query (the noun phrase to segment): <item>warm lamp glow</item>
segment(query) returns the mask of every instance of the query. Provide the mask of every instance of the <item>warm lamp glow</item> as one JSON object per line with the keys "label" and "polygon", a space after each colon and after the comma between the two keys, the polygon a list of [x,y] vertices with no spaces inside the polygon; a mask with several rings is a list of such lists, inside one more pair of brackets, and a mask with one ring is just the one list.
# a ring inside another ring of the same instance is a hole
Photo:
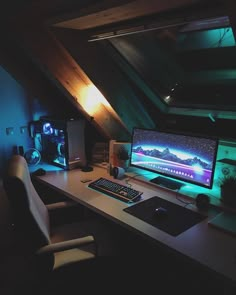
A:
{"label": "warm lamp glow", "polygon": [[102,105],[106,107],[111,108],[110,104],[108,102],[98,89],[93,85],[91,85],[84,87],[85,88],[81,91],[80,89],[80,94],[79,99],[76,100],[82,105],[82,106],[90,116],[93,116],[97,111],[98,113],[99,109],[101,106]]}
{"label": "warm lamp glow", "polygon": [[101,93],[94,85],[90,85],[88,88],[88,96],[90,97],[94,97],[95,99],[96,100],[102,103],[103,105],[107,107],[111,107],[107,100],[105,98]]}

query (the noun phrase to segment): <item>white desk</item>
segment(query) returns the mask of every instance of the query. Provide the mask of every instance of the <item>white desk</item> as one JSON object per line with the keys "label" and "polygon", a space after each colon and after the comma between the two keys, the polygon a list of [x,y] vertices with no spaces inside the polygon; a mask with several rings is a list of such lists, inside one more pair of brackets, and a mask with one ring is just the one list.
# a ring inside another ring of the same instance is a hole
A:
{"label": "white desk", "polygon": [[[208,226],[208,219],[213,217],[216,213],[214,212],[210,213],[208,218],[192,227],[176,237],[170,235],[123,211],[127,204],[111,197],[106,196],[87,187],[89,183],[83,183],[80,181],[86,179],[95,180],[100,177],[105,177],[114,180],[105,169],[98,167],[94,167],[94,171],[85,173],[77,169],[69,171],[48,171],[46,175],[37,177],[39,181],[65,194],[65,195],[97,213],[138,234],[154,243],[162,244],[209,269],[219,275],[228,282],[236,283],[236,237],[230,235],[221,231]],[[142,200],[144,200],[157,195],[181,206],[185,205],[176,199],[176,193],[168,190],[163,189],[135,179],[130,179],[129,181],[134,189],[143,191],[143,196]],[[187,208],[197,211],[194,205]],[[125,184],[125,180],[115,180]]]}

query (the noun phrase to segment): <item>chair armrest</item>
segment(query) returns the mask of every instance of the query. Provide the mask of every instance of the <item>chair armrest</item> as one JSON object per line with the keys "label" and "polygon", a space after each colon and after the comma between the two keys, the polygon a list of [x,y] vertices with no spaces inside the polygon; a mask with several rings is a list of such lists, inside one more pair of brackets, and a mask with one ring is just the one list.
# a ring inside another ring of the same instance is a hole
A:
{"label": "chair armrest", "polygon": [[80,238],[70,240],[47,245],[41,248],[37,251],[37,254],[46,254],[58,252],[67,250],[80,247],[86,245],[93,243],[95,243],[94,237],[90,235],[91,236],[88,236]]}
{"label": "chair armrest", "polygon": [[79,205],[78,204],[77,202],[70,200],[72,201],[63,201],[57,202],[50,204],[46,204],[47,209],[50,211],[60,209],[67,208],[75,206]]}

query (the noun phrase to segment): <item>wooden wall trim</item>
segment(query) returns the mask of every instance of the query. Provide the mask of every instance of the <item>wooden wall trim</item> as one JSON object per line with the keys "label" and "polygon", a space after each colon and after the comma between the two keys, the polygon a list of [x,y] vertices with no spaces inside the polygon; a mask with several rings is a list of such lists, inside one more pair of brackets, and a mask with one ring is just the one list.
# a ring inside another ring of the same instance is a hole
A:
{"label": "wooden wall trim", "polygon": [[128,140],[130,136],[130,133],[119,118],[107,110],[106,107],[102,107],[97,114],[92,117],[87,113],[83,106],[81,94],[81,90],[92,83],[85,73],[65,49],[57,40],[53,34],[44,27],[40,26],[29,27],[31,28],[18,27],[14,34],[16,34],[18,40],[31,56],[31,57],[57,86],[63,88],[68,98],[72,103],[76,105],[79,111],[108,139],[117,139]]}
{"label": "wooden wall trim", "polygon": [[[135,83],[127,73],[123,64],[114,60],[110,53],[98,42],[89,43],[85,36],[80,31],[76,30],[57,28],[53,30],[53,31],[62,44],[65,46],[72,56],[83,69],[108,100],[111,105],[127,128],[131,133],[133,127],[136,126],[151,128],[155,126],[154,120],[155,122],[159,108],[155,108],[156,113],[155,120],[149,114],[150,110],[147,105],[150,98],[146,92],[142,93],[142,87],[140,90],[140,79]],[[133,78],[137,80],[137,76],[133,75]]]}
{"label": "wooden wall trim", "polygon": [[159,13],[165,11],[169,9],[173,9],[181,7],[181,6],[194,4],[197,1],[191,0],[171,0],[167,1],[149,0],[136,0],[132,1],[113,1],[112,5],[107,1],[103,1],[96,5],[91,6],[85,9],[81,9],[77,14],[77,17],[75,14],[64,16],[64,21],[57,20],[54,21],[54,25],[60,27],[77,29],[84,30],[111,24],[136,18],[154,14],[155,13]]}

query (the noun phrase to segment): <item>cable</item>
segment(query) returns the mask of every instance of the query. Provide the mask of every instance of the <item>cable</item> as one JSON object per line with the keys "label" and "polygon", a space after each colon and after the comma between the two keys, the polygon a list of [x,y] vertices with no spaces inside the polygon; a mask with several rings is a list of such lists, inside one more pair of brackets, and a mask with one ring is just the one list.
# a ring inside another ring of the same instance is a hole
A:
{"label": "cable", "polygon": [[139,176],[144,176],[149,174],[152,172],[150,172],[146,173],[142,174],[144,173],[138,173],[132,176],[129,176],[128,179],[125,180],[126,184],[130,187],[132,187],[132,184],[128,183],[129,181]]}
{"label": "cable", "polygon": [[[132,186],[133,185],[129,183],[129,181],[137,177],[138,176],[144,176],[150,174],[150,172],[146,173],[148,174],[142,174],[138,173],[132,176],[131,176],[127,179],[125,181],[128,187],[129,185],[130,189]],[[176,190],[176,192],[175,196],[177,200],[185,204],[184,208],[185,207],[187,207],[189,205],[194,205],[194,202],[187,202],[182,199],[178,197],[178,195],[180,188]]]}
{"label": "cable", "polygon": [[175,196],[177,200],[185,204],[184,208],[185,207],[187,207],[188,205],[192,205],[195,203],[193,202],[188,202],[183,200],[182,198],[178,197],[179,190],[179,188],[176,192]]}

